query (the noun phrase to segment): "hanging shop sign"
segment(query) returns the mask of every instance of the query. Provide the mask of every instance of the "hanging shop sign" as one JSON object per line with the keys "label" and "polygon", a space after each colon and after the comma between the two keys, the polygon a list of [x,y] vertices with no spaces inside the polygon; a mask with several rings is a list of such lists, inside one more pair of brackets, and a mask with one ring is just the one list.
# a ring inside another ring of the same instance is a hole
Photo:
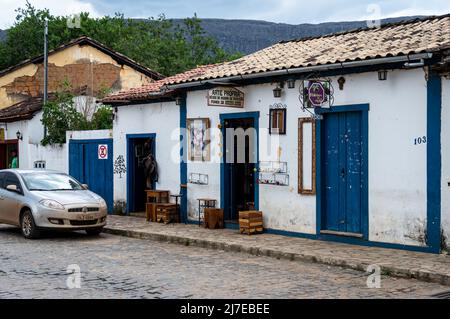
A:
{"label": "hanging shop sign", "polygon": [[333,96],[333,89],[331,84],[329,80],[324,81],[320,80],[308,80],[303,82],[301,89],[301,95],[300,97],[303,103],[303,108],[329,108],[332,106],[334,97]]}
{"label": "hanging shop sign", "polygon": [[0,141],[3,142],[5,141],[5,130],[4,128],[0,128]]}
{"label": "hanging shop sign", "polygon": [[227,107],[240,108],[244,108],[245,94],[241,91],[235,88],[231,87],[220,87],[212,89],[208,92],[208,105],[211,106]]}

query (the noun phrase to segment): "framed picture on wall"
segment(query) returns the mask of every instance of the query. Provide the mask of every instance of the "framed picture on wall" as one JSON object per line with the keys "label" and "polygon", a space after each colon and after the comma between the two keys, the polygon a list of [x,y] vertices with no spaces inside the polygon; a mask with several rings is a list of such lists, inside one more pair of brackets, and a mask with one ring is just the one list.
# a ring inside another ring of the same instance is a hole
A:
{"label": "framed picture on wall", "polygon": [[316,195],[316,126],[315,121],[311,118],[300,118],[299,121],[298,156],[298,169],[299,173],[298,178],[298,190],[299,194],[308,195]]}
{"label": "framed picture on wall", "polygon": [[210,120],[207,118],[199,118],[195,119],[187,119],[188,141],[188,145],[189,151],[188,156],[191,161],[200,162],[206,162],[210,160]]}

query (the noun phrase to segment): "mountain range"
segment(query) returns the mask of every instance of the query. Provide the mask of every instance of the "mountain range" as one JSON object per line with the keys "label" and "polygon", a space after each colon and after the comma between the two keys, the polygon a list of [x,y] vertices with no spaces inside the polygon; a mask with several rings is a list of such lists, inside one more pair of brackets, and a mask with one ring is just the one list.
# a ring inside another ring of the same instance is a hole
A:
{"label": "mountain range", "polygon": [[[332,22],[316,24],[302,24],[296,25],[253,20],[236,20],[214,19],[202,19],[202,26],[206,34],[216,39],[223,48],[230,52],[240,52],[244,54],[248,54],[252,53],[281,41],[319,36],[339,32],[347,31],[367,27],[367,22],[363,21],[337,22]],[[400,17],[382,20],[382,23],[391,23],[418,18],[419,17]],[[0,40],[4,40],[7,31],[0,29]],[[174,24],[179,24],[183,21],[179,19],[174,19]]]}

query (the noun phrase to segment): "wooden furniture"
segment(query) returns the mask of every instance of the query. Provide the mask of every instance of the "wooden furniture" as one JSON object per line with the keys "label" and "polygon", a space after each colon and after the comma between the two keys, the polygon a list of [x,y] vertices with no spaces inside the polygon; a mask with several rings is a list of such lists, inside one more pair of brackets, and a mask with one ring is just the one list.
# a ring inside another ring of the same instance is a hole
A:
{"label": "wooden furniture", "polygon": [[168,224],[174,222],[174,223],[178,223],[180,219],[178,206],[177,204],[173,204],[167,203],[169,204],[157,204],[156,207],[156,222],[161,223]]}
{"label": "wooden furniture", "polygon": [[169,203],[170,191],[160,190],[147,190],[146,193],[147,200],[146,209],[146,217],[147,221],[156,222],[157,220],[157,205],[160,204],[167,204]]}
{"label": "wooden furniture", "polygon": [[249,235],[261,233],[264,231],[263,224],[263,214],[262,212],[254,211],[248,211],[244,212],[240,212],[239,215],[239,219],[240,233],[243,234],[245,233]]}
{"label": "wooden furniture", "polygon": [[223,229],[224,227],[224,211],[221,209],[209,208],[205,208],[204,213],[204,224],[205,228],[212,229]]}
{"label": "wooden furniture", "polygon": [[199,198],[201,199],[197,199],[199,204],[198,203],[199,211],[198,209],[199,217],[199,225],[201,228],[202,224],[202,216],[204,221],[204,209],[211,208],[215,208],[216,206],[217,200],[213,199],[203,198]]}
{"label": "wooden furniture", "polygon": [[172,195],[170,195],[170,197],[175,199],[175,201],[177,212],[176,211],[178,218],[178,222],[181,222],[181,218],[180,213],[181,212],[179,203],[180,199],[184,196],[181,193],[180,194]]}

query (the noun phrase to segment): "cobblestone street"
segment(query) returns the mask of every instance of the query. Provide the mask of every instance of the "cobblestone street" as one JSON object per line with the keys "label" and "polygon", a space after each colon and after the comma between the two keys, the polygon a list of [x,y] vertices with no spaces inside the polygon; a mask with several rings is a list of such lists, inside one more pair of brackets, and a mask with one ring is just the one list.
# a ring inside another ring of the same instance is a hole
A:
{"label": "cobblestone street", "polygon": [[[417,298],[428,298],[437,293],[448,291],[448,287],[411,280],[382,277],[382,289],[368,289],[366,284],[367,276],[362,272],[315,264],[285,261],[264,257],[257,257],[239,253],[215,251],[198,248],[106,235],[96,238],[89,238],[82,233],[49,235],[42,240],[34,241],[25,241],[17,229],[0,225],[0,298]],[[82,288],[69,290],[66,285],[68,265],[79,264],[82,274]]]}

